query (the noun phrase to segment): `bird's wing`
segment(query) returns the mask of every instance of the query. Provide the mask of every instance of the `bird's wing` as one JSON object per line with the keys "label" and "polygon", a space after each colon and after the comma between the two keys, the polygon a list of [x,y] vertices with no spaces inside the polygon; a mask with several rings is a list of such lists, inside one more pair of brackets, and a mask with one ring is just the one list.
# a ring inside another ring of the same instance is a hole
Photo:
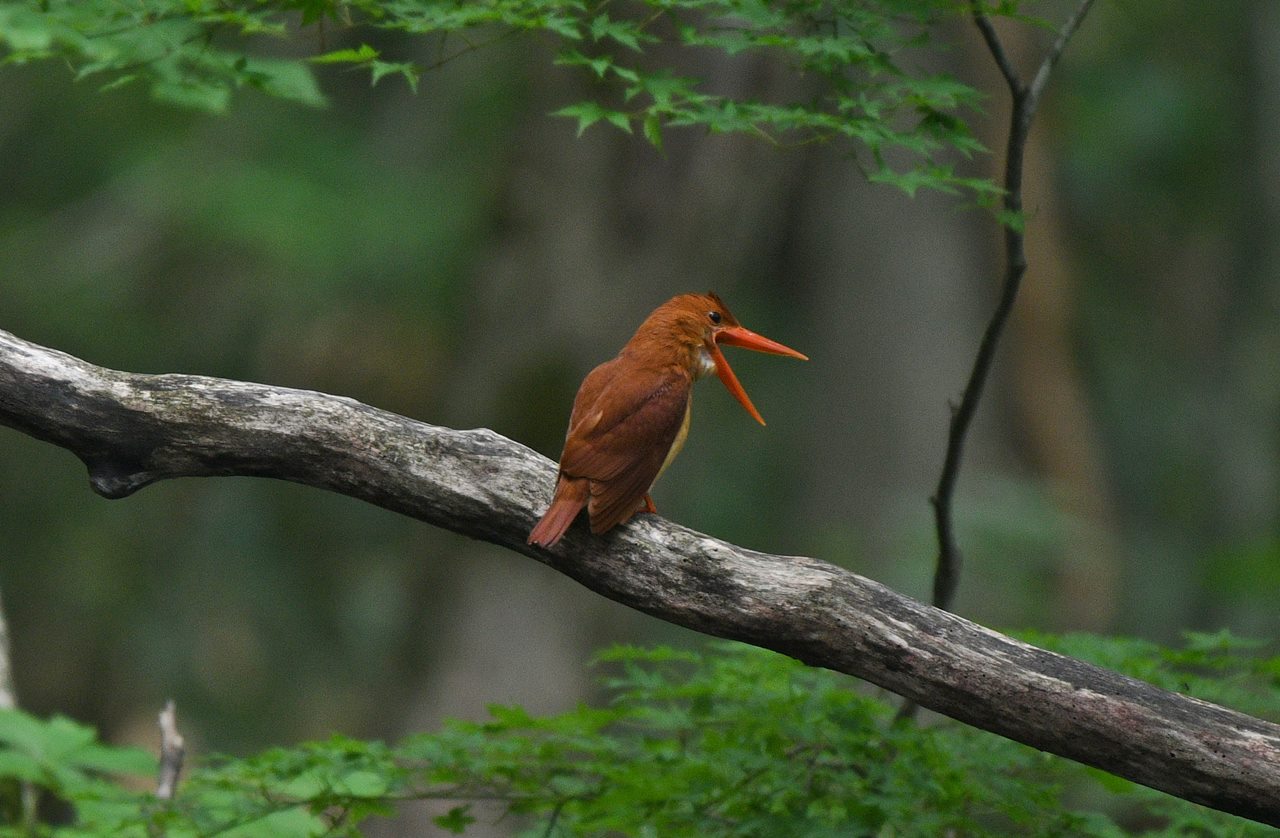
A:
{"label": "bird's wing", "polygon": [[576,400],[560,468],[564,475],[587,478],[592,482],[589,509],[593,531],[602,532],[631,517],[658,475],[685,418],[692,380],[678,368],[629,369],[625,375],[619,375],[612,361],[598,367],[584,381]]}

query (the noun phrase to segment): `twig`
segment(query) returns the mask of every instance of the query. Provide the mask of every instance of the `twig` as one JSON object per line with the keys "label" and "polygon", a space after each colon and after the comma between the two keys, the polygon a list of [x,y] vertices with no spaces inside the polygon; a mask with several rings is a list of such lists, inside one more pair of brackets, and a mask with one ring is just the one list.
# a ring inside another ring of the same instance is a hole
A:
{"label": "twig", "polygon": [[962,565],[962,556],[954,534],[953,501],[967,435],[991,371],[997,346],[1014,304],[1027,264],[1021,217],[1024,154],[1031,123],[1052,70],[1094,1],[1083,0],[1059,31],[1057,38],[1043,59],[1031,84],[1026,86],[1012,64],[997,32],[983,9],[981,0],[972,0],[972,12],[975,23],[1010,90],[1012,106],[1007,142],[1004,175],[1005,243],[1006,267],[1000,298],[983,335],[960,402],[953,406],[944,463],[935,492],[930,500],[935,512],[935,524],[939,550],[933,588],[933,604],[940,608],[949,608],[957,588]]}
{"label": "twig", "polygon": [[478,41],[472,41],[463,35],[458,35],[466,45],[449,54],[443,55],[444,39],[441,40],[439,55],[443,56],[431,64],[421,68],[423,73],[429,72],[439,69],[461,57],[519,34],[522,30],[516,29],[507,29],[492,37]]}
{"label": "twig", "polygon": [[554,831],[558,820],[564,808],[568,801],[567,798],[557,801],[552,811],[543,834],[543,838],[550,838],[554,835]]}
{"label": "twig", "polygon": [[11,656],[8,626],[2,603],[0,603],[0,709],[17,709],[17,701],[11,662]]}
{"label": "twig", "polygon": [[1085,18],[1095,0],[1082,0],[1074,13],[1064,24],[1060,30],[1057,38],[1042,62],[1028,92],[1030,100],[1030,111],[1034,113],[1040,96],[1047,85],[1050,73],[1060,58],[1067,44]]}
{"label": "twig", "polygon": [[158,800],[168,801],[174,798],[182,770],[185,753],[185,740],[178,730],[176,722],[176,708],[174,700],[168,700],[159,715],[158,720],[161,736],[161,744],[159,774],[159,779],[155,795]]}

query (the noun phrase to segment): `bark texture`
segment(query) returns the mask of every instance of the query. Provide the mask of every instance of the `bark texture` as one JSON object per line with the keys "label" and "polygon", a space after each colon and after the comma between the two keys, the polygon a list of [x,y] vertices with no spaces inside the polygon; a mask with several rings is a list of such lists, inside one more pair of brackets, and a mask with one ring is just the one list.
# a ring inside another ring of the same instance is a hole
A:
{"label": "bark texture", "polygon": [[279,478],[334,491],[530,556],[618,602],[679,625],[783,652],[803,661],[863,678],[952,718],[1202,804],[1280,827],[1280,726],[1022,643],[891,591],[882,585],[817,559],[756,553],[647,515],[598,538],[576,524],[554,550],[531,549],[524,540],[550,498],[555,467],[546,457],[486,429],[458,430],[432,426],[346,399],[321,393],[189,375],[142,375],[105,369],[0,331],[0,423],[74,452],[86,464],[93,489],[107,498],[123,498],[157,480],[179,477],[244,475]]}

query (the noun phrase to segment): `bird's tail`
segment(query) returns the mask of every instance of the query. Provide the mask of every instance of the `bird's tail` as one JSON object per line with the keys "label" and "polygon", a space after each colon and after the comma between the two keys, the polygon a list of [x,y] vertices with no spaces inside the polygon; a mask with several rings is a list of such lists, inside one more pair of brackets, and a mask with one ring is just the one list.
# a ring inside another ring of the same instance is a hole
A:
{"label": "bird's tail", "polygon": [[530,533],[527,543],[537,546],[550,547],[556,544],[586,504],[589,496],[589,481],[585,479],[572,479],[561,477],[558,482],[553,500],[548,510]]}

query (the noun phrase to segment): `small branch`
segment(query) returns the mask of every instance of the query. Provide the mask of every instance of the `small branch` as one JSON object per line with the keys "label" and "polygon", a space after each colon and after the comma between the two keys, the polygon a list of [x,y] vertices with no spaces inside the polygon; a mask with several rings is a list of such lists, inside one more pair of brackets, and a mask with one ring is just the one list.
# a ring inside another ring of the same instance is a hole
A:
{"label": "small branch", "polygon": [[185,754],[185,740],[178,730],[176,720],[176,708],[174,700],[169,700],[159,714],[158,721],[161,734],[161,743],[158,785],[155,794],[156,798],[163,801],[171,801],[175,796],[183,765]]}
{"label": "small branch", "polygon": [[1038,100],[1046,87],[1051,73],[1064,51],[1066,46],[1090,10],[1094,0],[1082,0],[1072,16],[1062,26],[1054,43],[1044,58],[1027,92],[1029,110],[1033,114],[1038,105]]}
{"label": "small branch", "polygon": [[971,0],[972,14],[976,25],[984,39],[989,51],[1012,93],[1016,96],[1020,95],[1022,88],[1022,83],[1016,70],[1013,66],[993,25],[982,7],[982,0]]}
{"label": "small branch", "polygon": [[554,834],[555,827],[560,816],[568,800],[562,800],[557,802],[552,811],[543,834],[543,838],[551,838]]}
{"label": "small branch", "polygon": [[[1002,42],[982,7],[982,0],[971,0],[974,21],[1010,90],[1012,105],[1006,148],[1004,176],[1004,208],[1010,217],[1005,224],[1006,267],[998,303],[985,329],[960,401],[952,410],[945,456],[937,487],[930,500],[934,509],[938,554],[931,602],[939,608],[950,608],[957,588],[963,560],[955,535],[953,505],[966,439],[992,369],[998,345],[1015,302],[1027,265],[1024,234],[1018,218],[1023,210],[1022,185],[1025,148],[1032,121],[1051,72],[1069,41],[1091,7],[1093,0],[1082,0],[1075,12],[1062,27],[1030,86],[1025,86],[1010,60]],[[904,706],[902,715],[910,715],[912,709]]]}
{"label": "small branch", "polygon": [[443,55],[444,40],[441,41],[441,57],[429,65],[422,68],[422,72],[425,73],[440,69],[465,55],[512,37],[522,31],[517,29],[507,29],[496,35],[478,42],[474,42],[467,38],[464,33],[458,35],[466,45],[447,55]]}
{"label": "small branch", "polygon": [[16,709],[18,705],[11,661],[11,651],[8,624],[2,603],[0,603],[0,709]]}
{"label": "small branch", "polygon": [[812,558],[769,555],[741,548],[647,514],[598,538],[576,525],[552,551],[531,548],[524,539],[550,498],[556,466],[538,453],[486,429],[460,430],[431,426],[344,398],[319,393],[197,376],[132,374],[106,369],[0,332],[0,423],[72,451],[87,465],[91,487],[106,497],[122,498],[156,481],[185,476],[253,476],[277,478],[340,493],[529,556],[618,602],[679,626],[781,652],[807,663],[856,676],[960,721],[1211,807],[1280,827],[1280,726],[1025,644],[905,596],[837,566]]}

